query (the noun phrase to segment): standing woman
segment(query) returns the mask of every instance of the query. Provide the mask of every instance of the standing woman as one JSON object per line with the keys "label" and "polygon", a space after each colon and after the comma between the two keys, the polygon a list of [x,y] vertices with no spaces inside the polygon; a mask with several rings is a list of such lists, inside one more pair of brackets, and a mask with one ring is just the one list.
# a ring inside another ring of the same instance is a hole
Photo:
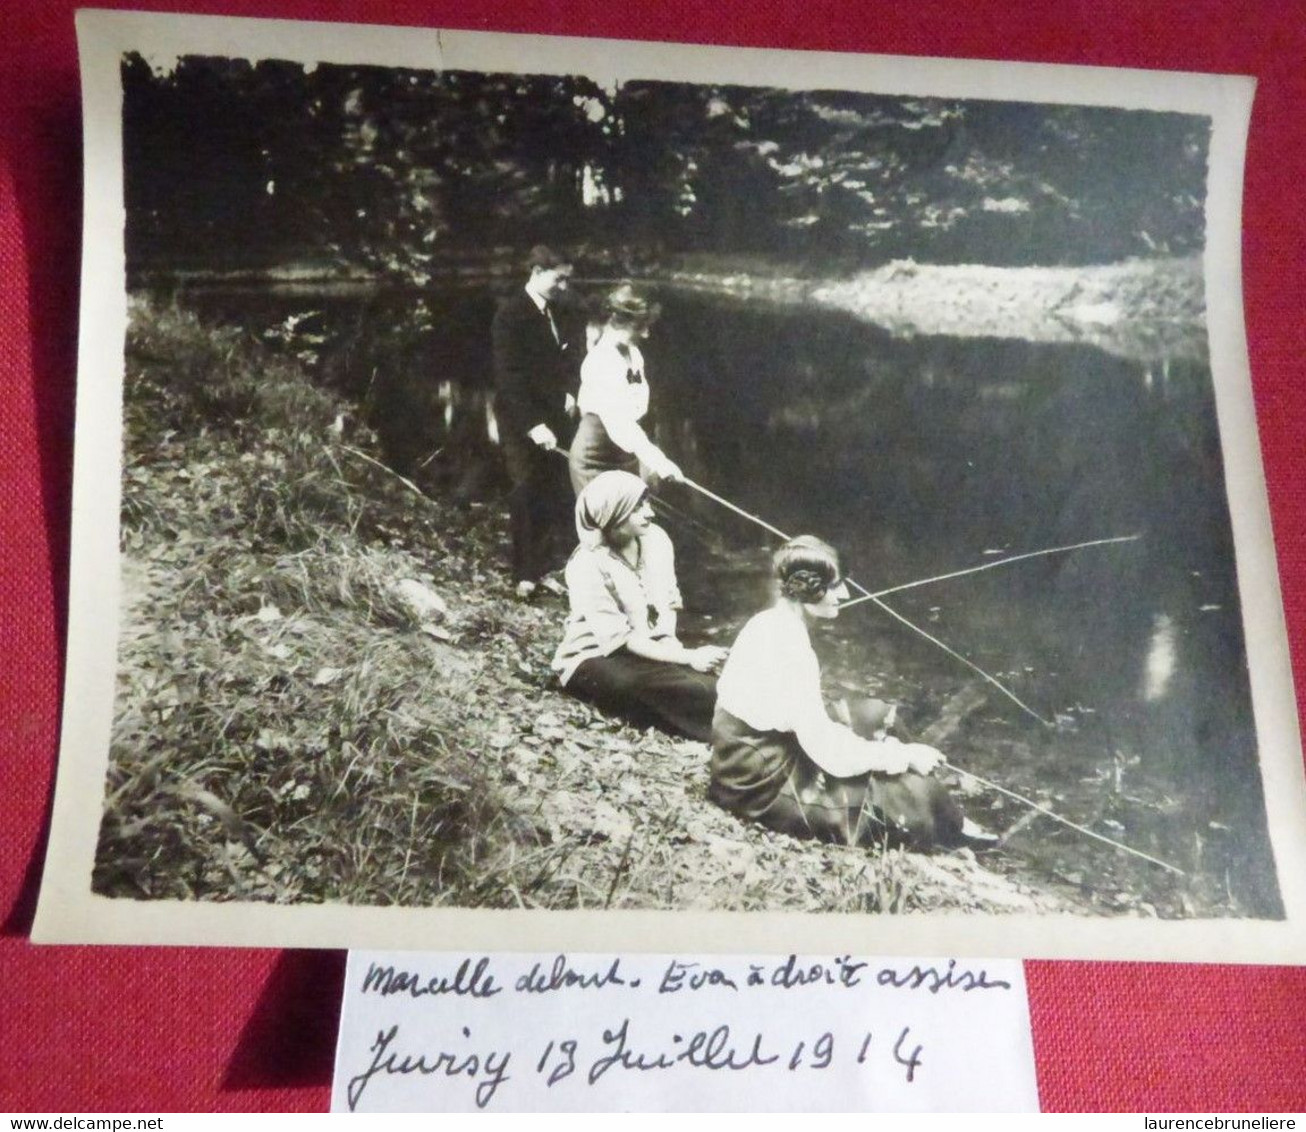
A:
{"label": "standing woman", "polygon": [[930,775],[943,756],[929,745],[902,742],[877,730],[864,737],[828,715],[821,693],[819,664],[808,635],[812,624],[837,617],[839,604],[848,597],[835,550],[812,535],[790,540],[774,554],[773,570],[779,593],[774,606],[754,616],[741,631],[721,674],[712,732],[711,799],[740,817],[793,836],[859,846],[905,845],[914,849],[960,845],[987,846],[997,841],[966,820],[944,785]]}
{"label": "standing woman", "polygon": [[654,524],[645,483],[633,474],[616,470],[599,473],[581,491],[574,510],[579,544],[564,570],[571,610],[553,664],[565,689],[606,709],[705,742],[710,740],[716,689],[715,673],[725,658],[725,650],[713,645],[687,649],[675,635],[681,600],[675,574],[673,546],[665,532]]}
{"label": "standing woman", "polygon": [[642,465],[652,476],[673,481],[684,479],[680,470],[651,440],[640,423],[649,409],[649,390],[644,371],[644,359],[637,343],[647,338],[650,327],[660,313],[657,307],[638,294],[630,284],[622,284],[609,295],[604,306],[604,322],[581,367],[577,407],[581,417],[569,454],[571,482],[577,496],[588,483],[605,470],[621,470],[638,475]]}

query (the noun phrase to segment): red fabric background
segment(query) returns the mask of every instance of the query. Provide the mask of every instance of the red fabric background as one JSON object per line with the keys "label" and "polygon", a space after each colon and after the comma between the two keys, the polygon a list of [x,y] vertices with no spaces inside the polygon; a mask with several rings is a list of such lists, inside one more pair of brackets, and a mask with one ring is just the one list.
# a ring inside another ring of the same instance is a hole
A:
{"label": "red fabric background", "polygon": [[[80,129],[72,0],[5,0],[0,15],[0,145],[7,175],[0,182],[0,462],[0,642],[0,738],[6,805],[0,836],[0,981],[0,1110],[324,1110],[343,959],[339,953],[123,948],[33,948],[25,938],[33,910],[57,748],[66,593],[80,211]],[[926,0],[893,6],[856,0],[725,0],[709,5],[683,0],[625,6],[606,0],[221,0],[162,4],[139,2],[103,6],[766,46],[1057,62],[1250,74],[1259,79],[1247,164],[1244,269],[1249,344],[1294,664],[1299,684],[1306,673],[1306,468],[1306,361],[1306,265],[1302,189],[1306,182],[1306,7],[1298,0]],[[1041,962],[1027,965],[1042,1099],[1046,1110],[1306,1110],[1306,969]]]}

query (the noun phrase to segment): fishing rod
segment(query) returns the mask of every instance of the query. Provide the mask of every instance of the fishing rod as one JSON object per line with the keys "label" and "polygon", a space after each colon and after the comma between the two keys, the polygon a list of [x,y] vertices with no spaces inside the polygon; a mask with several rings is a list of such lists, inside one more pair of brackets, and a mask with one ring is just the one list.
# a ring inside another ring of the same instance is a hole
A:
{"label": "fishing rod", "polygon": [[966,576],[1024,560],[1098,546],[1131,542],[1142,538],[1140,534],[1127,535],[1091,540],[1068,545],[1042,549],[1001,558],[993,561],[947,573],[900,584],[858,597],[842,604],[840,609],[846,609],[864,602],[922,586]]}
{"label": "fishing rod", "polygon": [[690,479],[682,478],[681,482],[721,506],[750,521],[772,534],[784,540],[788,540],[791,536],[757,516],[743,509],[732,502]]}
{"label": "fishing rod", "polygon": [[656,512],[669,517],[676,522],[682,523],[692,528],[704,545],[719,547],[721,540],[720,532],[686,510],[675,506],[661,496],[651,496],[650,499]]}
{"label": "fishing rod", "polygon": [[[938,638],[932,635],[884,603],[878,594],[873,594],[851,577],[845,577],[846,584],[864,596],[856,601],[869,600],[889,616],[925,639],[974,672],[1045,727],[1055,727],[1054,721],[1045,718],[991,674]],[[736,514],[747,519],[777,537],[787,540],[790,536],[778,528],[692,480],[684,478],[680,482]],[[841,608],[854,603],[848,601]]]}
{"label": "fishing rod", "polygon": [[[845,577],[844,581],[848,586],[857,590],[864,596],[861,600],[870,600],[884,613],[938,647],[950,656],[976,673],[1043,726],[1050,728],[1055,727],[1055,721],[1045,718],[992,675],[978,665],[889,606],[850,577]],[[853,602],[841,604],[841,609]]]}

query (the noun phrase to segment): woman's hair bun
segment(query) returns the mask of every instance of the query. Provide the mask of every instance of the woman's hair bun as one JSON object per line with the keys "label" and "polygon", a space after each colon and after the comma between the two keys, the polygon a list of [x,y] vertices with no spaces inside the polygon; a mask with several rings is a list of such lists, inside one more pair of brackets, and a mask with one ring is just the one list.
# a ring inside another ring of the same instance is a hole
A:
{"label": "woman's hair bun", "polygon": [[806,604],[816,602],[839,580],[841,572],[838,554],[832,546],[815,536],[803,535],[789,540],[774,553],[773,560],[773,571],[784,597]]}

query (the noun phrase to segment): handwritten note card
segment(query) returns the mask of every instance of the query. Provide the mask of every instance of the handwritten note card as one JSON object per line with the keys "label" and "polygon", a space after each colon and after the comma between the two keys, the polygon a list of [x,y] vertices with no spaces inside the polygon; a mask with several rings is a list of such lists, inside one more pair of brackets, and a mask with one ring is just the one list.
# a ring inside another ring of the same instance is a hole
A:
{"label": "handwritten note card", "polygon": [[332,1099],[333,1111],[710,1111],[714,1110],[1037,1111],[1038,1103],[1025,987],[1020,962],[811,956],[564,955],[352,952],[349,961]]}

